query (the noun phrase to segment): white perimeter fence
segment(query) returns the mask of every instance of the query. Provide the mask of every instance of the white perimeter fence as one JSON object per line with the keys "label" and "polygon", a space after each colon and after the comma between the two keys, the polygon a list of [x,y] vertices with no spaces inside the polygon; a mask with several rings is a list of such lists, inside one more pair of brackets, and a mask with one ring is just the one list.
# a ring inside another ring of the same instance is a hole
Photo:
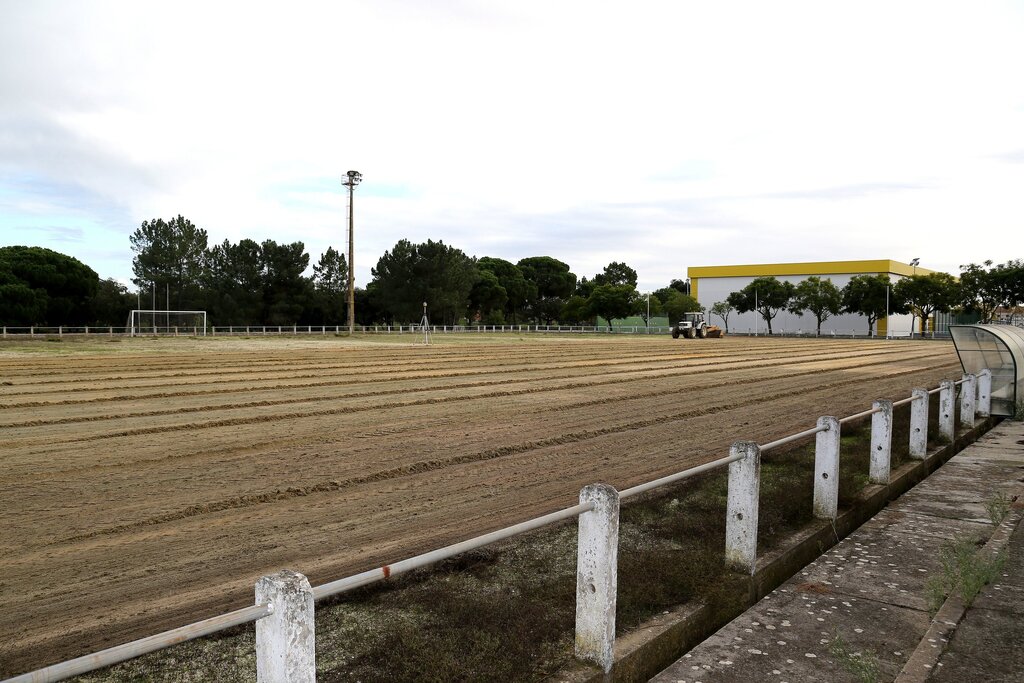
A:
{"label": "white perimeter fence", "polygon": [[990,416],[991,371],[987,369],[956,381],[945,380],[935,389],[914,388],[910,397],[897,401],[877,399],[869,410],[840,419],[832,416],[819,417],[815,427],[763,445],[748,441],[734,442],[727,457],[620,491],[606,484],[591,484],[580,490],[579,504],[455,544],[314,587],[302,574],[287,570],[260,579],[255,586],[255,605],[11,678],[6,683],[55,681],[107,666],[178,643],[256,621],[257,680],[266,683],[313,683],[315,679],[314,602],[321,600],[518,535],[568,519],[578,518],[578,541],[575,634],[575,656],[610,671],[613,663],[617,590],[618,523],[620,502],[648,491],[728,465],[725,554],[728,565],[752,576],[756,567],[761,454],[783,445],[815,435],[813,514],[817,518],[835,521],[838,513],[840,437],[841,425],[871,416],[870,483],[889,484],[894,408],[910,403],[909,457],[921,461],[927,454],[929,396],[939,393],[939,435],[952,442],[955,437],[955,388],[960,385],[960,425],[972,428],[977,418]]}
{"label": "white perimeter fence", "polygon": [[[142,325],[134,327],[98,326],[40,326],[24,327],[6,326],[0,327],[0,339],[78,336],[231,336],[336,335],[347,333],[347,325],[291,325],[281,326],[261,325],[219,326],[193,326]],[[528,325],[491,325],[457,326],[430,325],[427,330],[432,334],[515,333],[565,333],[598,334],[660,335],[670,334],[672,328],[668,326],[615,326],[611,330],[606,326]],[[844,328],[822,329],[820,337],[867,338],[949,338],[949,332],[882,335],[874,333],[868,335],[864,329]],[[361,334],[423,334],[424,328],[420,325],[371,325],[354,327],[355,332]],[[816,329],[775,329],[771,336],[802,337],[817,337]],[[732,336],[769,336],[765,330],[759,331],[732,329],[728,334]]]}

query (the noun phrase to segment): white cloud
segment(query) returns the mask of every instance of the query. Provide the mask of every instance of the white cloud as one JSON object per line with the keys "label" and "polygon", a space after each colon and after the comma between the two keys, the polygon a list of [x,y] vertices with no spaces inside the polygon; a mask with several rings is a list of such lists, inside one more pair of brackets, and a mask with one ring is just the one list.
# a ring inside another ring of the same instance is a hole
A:
{"label": "white cloud", "polygon": [[[400,239],[441,239],[472,254],[517,258],[548,253],[589,277],[610,260],[625,260],[639,271],[642,288],[653,289],[685,274],[686,265],[852,258],[921,258],[925,266],[953,270],[962,262],[1021,257],[1023,164],[1012,163],[1024,148],[1024,97],[1017,83],[1024,20],[1017,4],[900,3],[456,2],[304,3],[294,8],[270,3],[4,3],[0,35],[0,205],[24,207],[17,179],[33,177],[91,199],[76,215],[38,200],[0,220],[4,243],[28,216],[54,229],[79,230],[121,256],[93,267],[126,279],[131,259],[127,236],[144,219],[181,213],[208,230],[213,241],[246,237],[305,241],[314,262],[323,248],[345,241],[345,198],[339,179],[350,167],[364,172],[364,185],[357,192],[357,276],[364,283],[378,256]],[[122,235],[92,227],[123,220]],[[65,217],[65,226],[46,221],[48,212]]]}

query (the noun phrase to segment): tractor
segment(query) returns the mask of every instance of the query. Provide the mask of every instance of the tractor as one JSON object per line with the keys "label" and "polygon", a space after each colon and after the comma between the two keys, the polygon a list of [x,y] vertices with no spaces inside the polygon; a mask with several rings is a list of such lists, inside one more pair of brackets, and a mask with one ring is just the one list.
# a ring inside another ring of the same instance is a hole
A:
{"label": "tractor", "polygon": [[671,331],[673,339],[678,339],[681,335],[691,340],[696,337],[703,338],[707,337],[708,331],[708,327],[702,312],[692,312],[683,314],[683,319],[673,326]]}

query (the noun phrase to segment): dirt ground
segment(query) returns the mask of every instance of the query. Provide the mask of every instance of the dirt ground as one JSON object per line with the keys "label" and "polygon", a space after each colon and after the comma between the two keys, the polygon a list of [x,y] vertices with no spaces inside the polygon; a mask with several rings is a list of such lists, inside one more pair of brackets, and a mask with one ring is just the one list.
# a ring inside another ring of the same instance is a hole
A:
{"label": "dirt ground", "polygon": [[950,342],[734,338],[720,339],[508,337],[435,337],[432,347],[411,344],[412,338],[350,342],[344,339],[182,339],[0,344],[0,450],[4,513],[0,536],[0,674],[14,674],[251,604],[256,578],[286,567],[303,573],[316,585],[574,504],[581,486],[599,481],[623,488],[724,456],[733,440],[769,441],[811,427],[820,414],[843,416],[867,409],[874,398],[905,398],[913,388],[960,376],[960,365]]}

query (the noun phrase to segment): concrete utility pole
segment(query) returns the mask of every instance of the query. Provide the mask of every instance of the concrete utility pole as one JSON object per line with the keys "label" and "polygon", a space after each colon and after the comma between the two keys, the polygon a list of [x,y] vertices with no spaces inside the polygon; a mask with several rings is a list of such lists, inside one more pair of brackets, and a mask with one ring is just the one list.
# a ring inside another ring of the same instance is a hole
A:
{"label": "concrete utility pole", "polygon": [[354,231],[353,212],[354,190],[363,178],[359,172],[350,170],[347,174],[347,179],[343,179],[342,185],[349,188],[349,193],[348,268],[348,330],[351,337],[354,333]]}

